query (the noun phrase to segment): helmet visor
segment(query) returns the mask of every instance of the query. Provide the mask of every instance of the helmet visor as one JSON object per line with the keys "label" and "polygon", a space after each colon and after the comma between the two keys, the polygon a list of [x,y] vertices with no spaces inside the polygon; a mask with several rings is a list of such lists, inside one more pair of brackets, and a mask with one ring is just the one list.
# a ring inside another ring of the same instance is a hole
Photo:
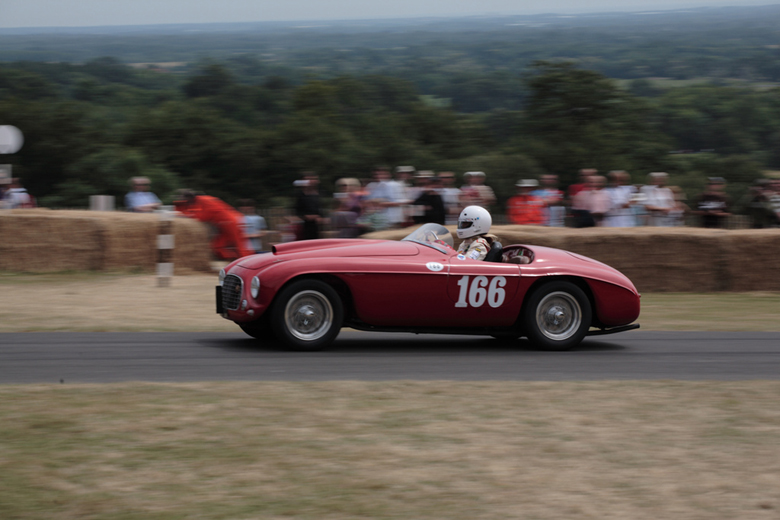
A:
{"label": "helmet visor", "polygon": [[467,229],[473,226],[473,221],[459,221],[458,224],[458,229]]}

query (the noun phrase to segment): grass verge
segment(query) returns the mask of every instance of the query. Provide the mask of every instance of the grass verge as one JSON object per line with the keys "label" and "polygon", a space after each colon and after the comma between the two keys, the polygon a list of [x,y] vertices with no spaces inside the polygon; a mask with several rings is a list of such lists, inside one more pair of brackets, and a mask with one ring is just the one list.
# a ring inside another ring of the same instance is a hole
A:
{"label": "grass verge", "polygon": [[[145,275],[73,273],[37,275],[0,273],[0,332],[55,331],[238,331],[238,326],[215,315],[214,289],[217,275],[196,275],[175,277],[170,287],[158,288],[155,276]],[[689,330],[780,331],[780,292],[759,293],[725,293],[691,294],[651,293],[642,295],[642,311],[639,321],[643,330]]]}
{"label": "grass verge", "polygon": [[45,385],[0,387],[0,519],[234,519],[263,518],[342,519],[354,518],[541,519],[579,518],[652,519],[777,518],[780,507],[780,459],[776,445],[780,432],[780,382],[758,382],[450,383],[446,382],[216,383],[189,384]]}

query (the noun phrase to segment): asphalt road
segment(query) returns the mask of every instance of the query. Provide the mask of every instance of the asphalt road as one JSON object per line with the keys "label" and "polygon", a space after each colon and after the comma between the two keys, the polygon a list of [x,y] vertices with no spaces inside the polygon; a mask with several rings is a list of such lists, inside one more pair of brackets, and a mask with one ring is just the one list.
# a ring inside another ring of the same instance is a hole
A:
{"label": "asphalt road", "polygon": [[723,380],[776,379],[780,376],[780,333],[712,332],[654,332],[636,331],[586,339],[578,349],[567,352],[542,352],[533,350],[524,340],[509,342],[480,337],[371,333],[343,331],[334,344],[323,352],[305,353],[285,351],[279,344],[260,343],[240,333],[0,333],[0,384],[23,383],[95,383],[129,381],[283,380],[294,381],[351,380],[615,380],[638,379]]}

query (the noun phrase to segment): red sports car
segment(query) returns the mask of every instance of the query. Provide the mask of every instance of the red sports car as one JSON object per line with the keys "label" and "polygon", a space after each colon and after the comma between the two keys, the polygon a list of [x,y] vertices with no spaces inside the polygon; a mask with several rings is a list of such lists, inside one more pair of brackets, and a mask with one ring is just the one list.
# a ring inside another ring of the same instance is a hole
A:
{"label": "red sports car", "polygon": [[538,348],[563,351],[579,344],[586,335],[613,333],[636,328],[641,298],[631,281],[615,269],[583,256],[552,248],[494,243],[485,261],[470,260],[453,249],[453,239],[446,227],[427,223],[400,241],[355,239],[327,239],[293,242],[275,246],[272,253],[249,256],[234,261],[221,271],[217,288],[217,313],[237,323],[248,334],[263,341],[274,336],[296,350],[318,350],[333,341],[343,326],[361,330],[484,335],[505,338],[527,337]]}

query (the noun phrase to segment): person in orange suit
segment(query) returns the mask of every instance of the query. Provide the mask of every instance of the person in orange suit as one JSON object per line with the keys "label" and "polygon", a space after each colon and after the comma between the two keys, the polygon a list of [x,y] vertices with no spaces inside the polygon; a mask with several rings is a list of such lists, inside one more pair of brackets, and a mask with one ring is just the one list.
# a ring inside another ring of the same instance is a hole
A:
{"label": "person in orange suit", "polygon": [[534,179],[519,180],[516,185],[518,193],[507,201],[507,218],[510,224],[527,225],[544,225],[544,212],[545,204],[542,199],[531,194],[532,191],[538,188],[538,181]]}
{"label": "person in orange suit", "polygon": [[243,215],[229,205],[218,198],[206,195],[197,194],[191,190],[178,190],[174,203],[176,210],[186,216],[215,226],[219,233],[211,240],[211,248],[218,258],[225,260],[231,260],[254,254],[249,247],[248,240],[242,230]]}

